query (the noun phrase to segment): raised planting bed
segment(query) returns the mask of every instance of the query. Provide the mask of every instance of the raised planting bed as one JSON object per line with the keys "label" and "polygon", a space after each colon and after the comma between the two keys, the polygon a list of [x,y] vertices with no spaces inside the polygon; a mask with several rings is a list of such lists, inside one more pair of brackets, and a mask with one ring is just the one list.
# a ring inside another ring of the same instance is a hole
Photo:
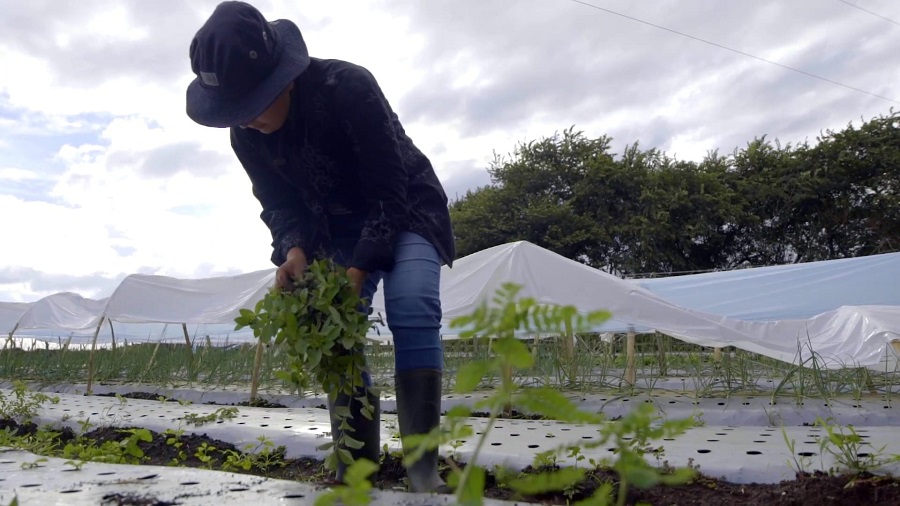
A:
{"label": "raised planting bed", "polygon": [[[695,466],[702,474],[689,485],[630,489],[629,502],[645,501],[654,504],[900,504],[900,484],[894,478],[821,473],[841,464],[819,444],[828,434],[827,428],[808,425],[813,405],[798,406],[788,402],[768,406],[768,398],[697,399],[670,392],[647,395],[616,396],[572,394],[581,406],[600,409],[613,420],[638,404],[652,404],[662,417],[694,415],[704,423],[671,440],[655,441],[646,459],[656,466]],[[259,463],[241,450],[268,451],[279,465],[255,465],[239,472],[305,483],[304,501],[335,485],[322,466],[323,452],[315,448],[329,439],[330,427],[325,409],[308,407],[263,408],[235,406],[248,399],[247,392],[216,392],[220,404],[189,404],[190,398],[207,399],[214,393],[180,388],[181,402],[77,394],[78,387],[57,387],[59,403],[45,402],[35,409],[34,426],[6,425],[24,435],[44,424],[63,432],[70,442],[76,435],[120,443],[135,435],[134,429],[149,429],[150,441],[135,441],[143,453],[143,466],[123,466],[143,474],[147,464],[193,466],[220,470],[245,460]],[[589,473],[586,480],[566,492],[517,497],[506,485],[511,476],[546,471],[531,467],[537,454],[545,449],[598,437],[598,427],[590,424],[568,424],[523,416],[516,419],[500,419],[492,428],[478,462],[490,471],[484,497],[559,505],[588,496],[603,482],[617,479],[611,471],[598,469]],[[835,417],[832,429],[846,432],[850,423],[863,442],[856,457],[864,462],[868,454],[882,459],[900,453],[900,440],[895,436],[900,420],[881,398],[833,400],[824,413]],[[0,482],[0,505],[14,493],[44,505],[76,495],[59,480],[20,482],[51,466],[34,455],[10,451],[1,458],[17,471]],[[385,491],[405,490],[402,467],[397,459],[396,418],[387,413],[383,417],[382,440],[389,448],[374,488]],[[127,499],[149,494],[158,500],[147,504],[210,504],[177,498],[190,493],[162,478],[171,491],[143,482],[141,490],[98,488]],[[584,451],[579,457],[556,459],[555,466],[591,467],[589,461],[615,456],[606,446]],[[465,463],[474,453],[474,441],[464,440],[440,448],[443,457]],[[227,475],[228,484],[216,489],[215,497],[248,496],[234,480],[250,480],[231,473],[213,473],[209,476]],[[255,501],[282,504],[284,489],[268,484],[253,495]],[[97,478],[74,467],[62,465],[55,476],[72,476],[72,483],[94,483]],[[162,391],[120,384],[121,394],[145,391],[128,397],[152,398]],[[444,406],[476,401],[484,394],[445,396]],[[477,436],[487,421],[482,418],[468,419]],[[880,473],[898,472],[896,463],[875,470]],[[384,409],[390,412],[393,398],[385,394]],[[302,401],[311,406],[322,399],[312,398]],[[797,465],[810,474],[796,474]]]}

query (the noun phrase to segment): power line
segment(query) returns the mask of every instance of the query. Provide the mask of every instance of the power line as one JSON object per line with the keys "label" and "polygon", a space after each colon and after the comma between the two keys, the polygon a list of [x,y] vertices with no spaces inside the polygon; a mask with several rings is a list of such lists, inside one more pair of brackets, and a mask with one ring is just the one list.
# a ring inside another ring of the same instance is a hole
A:
{"label": "power line", "polygon": [[872,15],[880,18],[896,25],[900,26],[900,23],[892,19],[874,12],[861,7],[857,5],[851,3],[846,0],[837,0],[849,6],[857,9]]}
{"label": "power line", "polygon": [[710,45],[747,57],[751,58],[792,71],[826,82],[896,104],[900,104],[899,101],[846,84],[815,74],[748,53],[711,41],[646,21],[583,1],[579,0],[569,0],[569,1],[637,22]]}

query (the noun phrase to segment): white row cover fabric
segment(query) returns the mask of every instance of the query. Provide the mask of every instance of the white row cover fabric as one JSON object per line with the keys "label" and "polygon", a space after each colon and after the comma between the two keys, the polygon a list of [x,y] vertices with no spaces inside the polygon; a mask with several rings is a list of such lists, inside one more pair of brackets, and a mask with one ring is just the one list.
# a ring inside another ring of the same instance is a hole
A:
{"label": "white row cover fabric", "polygon": [[263,298],[274,283],[274,268],[235,276],[198,279],[179,279],[170,277],[150,275],[131,275],[125,278],[111,296],[105,311],[106,316],[114,321],[138,323],[143,322],[200,324],[220,323],[233,324],[241,308],[253,308],[257,302]]}
{"label": "white row cover fabric", "polygon": [[845,306],[900,305],[900,252],[862,257],[689,275],[637,280],[638,284],[678,306],[743,320],[778,320],[788,318],[807,318]]}
{"label": "white row cover fabric", "polygon": [[[610,310],[615,320],[598,330],[610,329],[621,331],[631,328],[656,330],[698,345],[716,347],[733,346],[791,363],[810,359],[812,349],[825,365],[832,368],[864,366],[877,368],[888,359],[897,361],[890,342],[900,339],[900,305],[843,307],[811,318],[768,322],[751,322],[681,307],[634,283],[592,268],[526,242],[517,242],[494,247],[458,260],[452,268],[443,270],[441,297],[446,319],[470,313],[478,303],[489,298],[503,283],[511,282],[524,286],[520,294],[546,304],[572,305],[584,312],[600,309]],[[382,297],[376,296],[373,307],[383,307]]]}
{"label": "white row cover fabric", "polygon": [[63,329],[75,331],[86,331],[95,329],[99,324],[108,299],[97,300],[85,298],[77,294],[69,292],[63,292],[48,296],[32,304],[17,322],[18,329]]}
{"label": "white row cover fabric", "polygon": [[[877,366],[888,358],[896,361],[890,342],[900,339],[900,302],[875,306],[845,306],[805,319],[755,322],[685,307],[649,290],[632,280],[624,280],[576,262],[526,242],[517,242],[491,248],[457,260],[453,269],[443,267],[441,295],[445,324],[455,317],[471,313],[482,301],[487,300],[506,282],[522,285],[521,294],[545,304],[573,305],[583,312],[606,308],[616,318],[596,331],[656,330],[702,346],[734,346],[787,362],[795,363],[810,358],[810,348],[830,367]],[[19,328],[82,331],[96,328],[102,316],[119,323],[158,323],[232,326],[241,308],[252,308],[274,282],[274,268],[237,276],[189,280],[158,276],[134,275],[126,277],[110,298],[98,301],[81,298],[74,294],[54,294],[30,305],[15,322]],[[380,288],[372,303],[375,312],[384,314],[384,300]],[[8,318],[22,307],[7,304],[1,307],[0,317]],[[844,277],[834,277],[836,283],[843,283]]]}
{"label": "white row cover fabric", "polygon": [[7,334],[15,328],[19,320],[32,305],[32,303],[6,302],[0,302],[0,332],[3,332]]}

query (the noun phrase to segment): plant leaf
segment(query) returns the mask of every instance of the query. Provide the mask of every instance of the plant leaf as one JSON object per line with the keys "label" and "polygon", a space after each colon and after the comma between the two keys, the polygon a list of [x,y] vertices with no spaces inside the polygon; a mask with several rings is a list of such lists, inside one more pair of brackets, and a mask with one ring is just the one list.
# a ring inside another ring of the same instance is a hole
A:
{"label": "plant leaf", "polygon": [[536,474],[531,474],[524,477],[515,479],[509,483],[510,488],[522,494],[534,495],[549,492],[563,490],[579,482],[584,477],[586,470],[582,468],[567,467],[556,470],[543,472]]}
{"label": "plant leaf", "polygon": [[573,423],[596,424],[604,422],[604,415],[582,410],[572,401],[557,390],[549,388],[535,388],[533,389],[523,389],[515,396],[514,405],[527,412],[552,414],[554,420]]}
{"label": "plant leaf", "polygon": [[518,339],[511,337],[507,337],[498,340],[494,342],[494,349],[497,354],[501,356],[514,367],[520,369],[525,369],[531,367],[534,363],[534,358],[524,343]]}
{"label": "plant leaf", "polygon": [[484,469],[478,466],[472,466],[468,478],[461,489],[457,490],[459,502],[461,506],[481,506],[483,501],[485,482],[485,473]]}
{"label": "plant leaf", "polygon": [[351,437],[345,432],[342,437],[341,442],[347,447],[353,449],[360,449],[364,446],[364,442],[355,439]]}
{"label": "plant leaf", "polygon": [[467,393],[475,390],[486,374],[494,368],[494,362],[489,360],[476,360],[462,365],[459,369],[454,389],[458,393]]}

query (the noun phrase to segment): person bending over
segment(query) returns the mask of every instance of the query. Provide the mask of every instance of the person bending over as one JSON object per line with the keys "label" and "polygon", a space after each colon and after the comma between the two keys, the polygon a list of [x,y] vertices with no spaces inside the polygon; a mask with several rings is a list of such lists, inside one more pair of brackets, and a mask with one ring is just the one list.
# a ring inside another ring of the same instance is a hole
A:
{"label": "person bending over", "polygon": [[[345,267],[358,293],[369,302],[383,278],[386,318],[394,339],[397,407],[401,437],[429,432],[440,423],[443,358],[439,330],[442,315],[439,294],[441,265],[453,263],[455,248],[445,193],[429,160],[408,137],[372,74],[363,67],[341,60],[311,58],[297,25],[288,20],[267,21],[254,6],[231,0],[219,4],[192,40],[189,53],[194,79],[187,88],[187,115],[197,123],[210,127],[229,128],[232,147],[252,183],[252,192],[262,205],[261,217],[271,232],[277,287],[290,287],[313,259],[329,257]],[[328,400],[335,442],[342,432],[335,416],[335,407],[350,406],[354,436],[365,444],[360,450],[350,450],[354,457],[380,462],[380,400],[366,389],[377,412],[372,421],[360,415],[361,402],[345,394]],[[436,449],[407,469],[410,490],[417,492],[447,491],[438,473]],[[342,481],[346,466],[339,464],[336,477]],[[365,385],[372,386],[368,374],[364,374]]]}

